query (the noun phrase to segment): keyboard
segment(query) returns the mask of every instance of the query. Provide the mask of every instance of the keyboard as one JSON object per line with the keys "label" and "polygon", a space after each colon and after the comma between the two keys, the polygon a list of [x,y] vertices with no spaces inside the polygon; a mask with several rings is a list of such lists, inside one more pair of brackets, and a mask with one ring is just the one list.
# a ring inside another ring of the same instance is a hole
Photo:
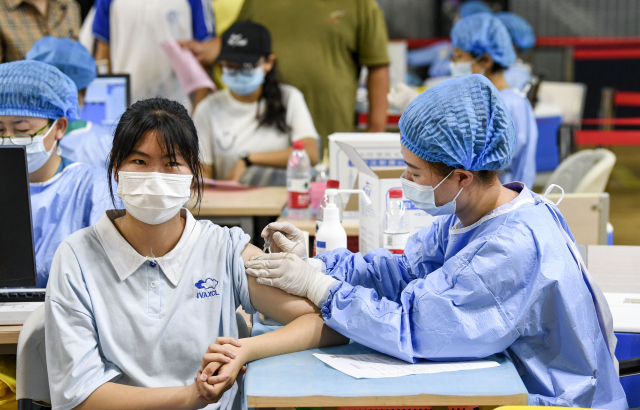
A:
{"label": "keyboard", "polygon": [[45,293],[46,289],[42,288],[5,288],[0,290],[0,303],[5,302],[43,302],[45,299]]}

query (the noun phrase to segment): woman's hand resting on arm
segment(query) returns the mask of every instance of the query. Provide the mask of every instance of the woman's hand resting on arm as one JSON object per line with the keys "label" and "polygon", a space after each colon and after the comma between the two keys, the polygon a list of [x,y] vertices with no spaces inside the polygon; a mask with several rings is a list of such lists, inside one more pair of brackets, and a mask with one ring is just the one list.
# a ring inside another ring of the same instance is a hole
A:
{"label": "woman's hand resting on arm", "polygon": [[[249,290],[252,305],[255,309],[285,325],[278,330],[255,337],[247,338],[237,341],[232,338],[219,338],[203,358],[203,369],[198,374],[201,379],[207,378],[207,385],[196,382],[199,391],[203,398],[215,398],[222,391],[231,388],[246,363],[263,358],[315,348],[349,343],[348,339],[326,326],[317,307],[309,300],[294,296],[274,287],[260,285],[254,277],[248,276]],[[242,255],[245,262],[255,256],[263,255],[262,251],[249,244]],[[227,363],[221,356],[225,356],[230,359]]]}

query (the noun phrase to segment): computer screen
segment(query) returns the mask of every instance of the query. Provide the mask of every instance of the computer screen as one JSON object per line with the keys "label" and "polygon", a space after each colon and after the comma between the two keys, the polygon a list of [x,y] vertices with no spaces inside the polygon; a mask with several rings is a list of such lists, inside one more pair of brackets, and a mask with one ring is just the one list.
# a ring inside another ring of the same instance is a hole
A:
{"label": "computer screen", "polygon": [[29,184],[26,157],[26,150],[24,146],[4,146],[0,148],[0,287],[36,286],[36,271],[32,227]]}
{"label": "computer screen", "polygon": [[119,120],[121,116],[130,105],[130,86],[128,74],[113,74],[111,75],[100,75],[88,86],[80,116],[82,120],[88,121],[105,126],[110,127]]}

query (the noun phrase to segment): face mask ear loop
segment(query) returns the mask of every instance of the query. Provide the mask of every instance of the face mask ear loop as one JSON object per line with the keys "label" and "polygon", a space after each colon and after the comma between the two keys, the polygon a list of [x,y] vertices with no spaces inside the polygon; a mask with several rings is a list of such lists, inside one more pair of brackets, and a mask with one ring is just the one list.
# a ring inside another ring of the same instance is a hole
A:
{"label": "face mask ear loop", "polygon": [[561,195],[560,199],[553,205],[557,205],[556,206],[560,204],[564,197],[565,193],[563,188],[556,184],[551,184],[546,190],[543,196],[546,200],[548,194],[556,187],[561,190]]}
{"label": "face mask ear loop", "polygon": [[440,183],[433,188],[434,191],[451,175],[452,175],[455,170],[452,170],[447,176],[442,179]]}
{"label": "face mask ear loop", "polygon": [[461,188],[459,192],[457,194],[452,201],[455,201],[457,198],[461,193],[464,188]]}

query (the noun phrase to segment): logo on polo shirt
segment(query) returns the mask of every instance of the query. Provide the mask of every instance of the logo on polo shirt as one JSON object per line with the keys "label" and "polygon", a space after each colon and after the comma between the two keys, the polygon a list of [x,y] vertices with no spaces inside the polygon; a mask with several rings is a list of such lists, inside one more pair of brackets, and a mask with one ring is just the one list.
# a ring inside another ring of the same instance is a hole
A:
{"label": "logo on polo shirt", "polygon": [[228,40],[228,45],[234,47],[245,47],[248,43],[248,39],[244,38],[242,34],[238,33],[239,34],[231,34]]}
{"label": "logo on polo shirt", "polygon": [[217,280],[211,278],[207,278],[204,280],[200,280],[195,283],[195,287],[204,291],[200,292],[197,292],[197,298],[206,298],[218,295],[220,294],[215,289],[218,284]]}

